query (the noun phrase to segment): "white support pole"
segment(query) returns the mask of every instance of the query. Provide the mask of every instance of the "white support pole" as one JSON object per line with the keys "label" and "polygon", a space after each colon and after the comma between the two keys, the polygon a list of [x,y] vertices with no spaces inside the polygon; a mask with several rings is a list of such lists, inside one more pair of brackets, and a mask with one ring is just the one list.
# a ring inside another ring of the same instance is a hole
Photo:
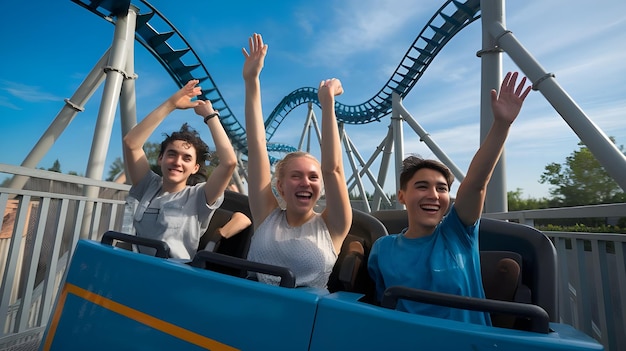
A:
{"label": "white support pole", "polygon": [[420,141],[424,142],[440,161],[450,168],[451,172],[460,183],[464,178],[464,174],[431,137],[429,133],[426,132],[405,108],[402,103],[402,99],[394,93],[394,96],[397,96],[397,99],[394,99],[394,108],[399,112],[403,119],[415,132],[420,137]]}
{"label": "white support pole", "polygon": [[236,170],[233,175],[233,179],[237,188],[240,193],[246,195],[248,194],[247,187],[248,186],[244,187],[244,180],[247,186],[248,182],[247,162],[244,162],[243,158],[243,154],[241,150],[236,150],[237,160],[237,166]]}
{"label": "white support pole", "polygon": [[300,139],[298,145],[298,150],[303,150],[303,146],[306,139],[307,141],[307,151],[309,150],[310,146],[310,141],[307,140],[310,139],[310,131],[312,120],[314,117],[311,101],[308,104],[307,116],[305,122]]}
{"label": "white support pole", "polygon": [[[388,170],[389,170],[389,164],[391,160],[394,139],[393,138],[393,120],[389,126],[387,136],[386,136],[382,150],[377,151],[383,151],[383,155],[381,159],[381,164],[379,169],[378,182],[382,186],[384,187]],[[375,198],[373,207],[376,211],[380,209],[380,200]],[[399,206],[396,200],[396,208],[399,208]],[[398,182],[399,180],[398,175],[395,181]],[[395,193],[397,196],[397,189]],[[396,183],[397,187],[399,185]]]}
{"label": "white support pole", "polygon": [[[478,55],[481,59],[481,80],[480,103],[480,145],[483,142],[493,122],[493,117],[490,94],[491,89],[499,89],[502,78],[502,55],[501,51],[497,46],[497,41],[489,32],[488,28],[495,22],[499,22],[504,23],[505,19],[504,8],[504,0],[481,0],[482,46],[482,50],[479,51]],[[488,185],[485,201],[484,211],[488,213],[495,212],[504,212],[508,211],[508,207],[506,183],[505,156],[504,149],[497,163]]]}
{"label": "white support pole", "polygon": [[[396,194],[400,189],[400,176],[402,169],[402,165],[404,157],[403,128],[401,111],[399,109],[401,98],[395,91],[392,95],[392,112],[391,121],[395,158],[395,172],[394,172],[396,179]],[[396,201],[396,209],[403,209],[405,206]]]}
{"label": "white support pole", "polygon": [[602,130],[590,119],[557,82],[553,74],[547,73],[543,68],[515,37],[502,23],[494,22],[489,28],[492,36],[498,39],[498,46],[505,50],[514,62],[519,66],[522,71],[533,83],[533,88],[540,91],[596,158],[621,188],[626,191],[626,157]]}
{"label": "white support pole", "polygon": [[[120,106],[121,132],[122,138],[137,124],[136,101],[136,93],[135,82],[137,77],[134,68],[134,40],[128,40],[126,44],[126,50],[127,54],[125,71],[126,77],[122,82],[120,98]],[[126,183],[130,185],[130,176],[126,173]]]}
{"label": "white support pole", "polygon": [[[373,196],[372,204],[374,204],[374,200],[377,196],[379,204],[382,197],[388,205],[391,206],[391,202],[384,192],[384,177],[381,183],[378,182],[382,179],[376,180],[370,169],[370,167],[374,160],[380,153],[379,149],[381,149],[383,144],[379,145],[374,155],[370,161],[366,163],[363,158],[358,151],[355,144],[352,142],[348,135],[344,133],[344,136],[350,148],[356,159],[359,163],[361,167],[361,172],[360,170],[357,174],[353,174],[350,179],[366,175],[374,187],[375,190]],[[379,206],[375,208],[378,210]]]}
{"label": "white support pole", "polygon": [[312,108],[312,103],[308,102],[308,108],[306,118],[298,144],[298,150],[302,150],[302,147],[307,136],[307,130],[309,129],[311,121],[312,113],[313,113]]}
{"label": "white support pole", "polygon": [[[96,123],[93,141],[86,171],[86,178],[102,180],[106,155],[108,148],[117,105],[119,99],[123,81],[127,76],[124,71],[128,66],[127,61],[128,57],[128,41],[134,41],[137,8],[131,5],[126,15],[117,19],[115,26],[114,37],[106,73],[105,85]],[[93,210],[91,205],[86,207],[81,234],[81,238],[87,238],[98,234],[90,233],[90,224]],[[98,197],[99,187],[90,186],[85,188],[84,195],[89,198]]]}
{"label": "white support pole", "polygon": [[[99,60],[78,88],[71,98],[65,100],[65,105],[58,114],[33,148],[21,164],[21,167],[36,168],[38,164],[45,155],[79,112],[84,111],[84,106],[97,89],[105,79],[104,71],[103,69],[109,58],[110,52],[109,48]],[[23,176],[14,176],[11,181],[8,187],[15,189],[21,189],[26,183],[29,177]]]}
{"label": "white support pole", "polygon": [[371,212],[370,204],[367,198],[367,195],[365,190],[356,164],[354,158],[351,145],[345,133],[344,127],[343,123],[339,123],[339,130],[344,146],[345,151],[353,173],[355,181],[361,195],[361,197],[365,205],[364,212]]}

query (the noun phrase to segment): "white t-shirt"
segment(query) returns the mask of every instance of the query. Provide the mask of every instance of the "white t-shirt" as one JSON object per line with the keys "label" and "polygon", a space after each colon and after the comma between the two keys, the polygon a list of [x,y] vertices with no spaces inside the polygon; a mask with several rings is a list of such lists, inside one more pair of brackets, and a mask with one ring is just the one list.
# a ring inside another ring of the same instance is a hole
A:
{"label": "white t-shirt", "polygon": [[[247,260],[289,268],[296,275],[296,286],[316,287],[325,289],[330,275],[337,258],[329,231],[321,215],[317,214],[307,222],[299,227],[291,227],[287,222],[285,209],[276,208],[255,231],[252,238]],[[280,284],[280,278],[264,274],[257,274],[258,280],[265,283],[276,285]]]}
{"label": "white t-shirt", "polygon": [[[133,222],[138,236],[164,241],[169,245],[171,258],[190,259],[196,254],[200,238],[206,231],[214,211],[223,203],[223,193],[213,205],[207,205],[204,189],[205,183],[200,183],[193,186],[188,186],[176,193],[161,193],[162,185],[162,178],[154,172],[150,172],[137,184],[132,186],[129,193],[130,197],[138,200],[138,205],[136,209]],[[140,247],[140,252],[153,254],[155,249]]]}

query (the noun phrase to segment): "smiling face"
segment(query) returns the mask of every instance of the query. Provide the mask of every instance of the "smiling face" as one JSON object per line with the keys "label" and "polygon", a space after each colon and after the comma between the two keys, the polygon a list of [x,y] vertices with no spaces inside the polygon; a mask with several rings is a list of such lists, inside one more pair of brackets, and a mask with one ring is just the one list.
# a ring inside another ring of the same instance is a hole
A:
{"label": "smiling face", "polygon": [[404,187],[398,193],[398,200],[406,206],[407,212],[409,219],[409,228],[405,235],[408,237],[422,237],[432,234],[434,230],[441,220],[447,211],[450,204],[449,186],[443,174],[439,171],[428,168],[421,168],[415,172]]}
{"label": "smiling face", "polygon": [[180,190],[185,187],[187,180],[191,174],[195,173],[200,169],[196,157],[196,149],[189,143],[182,140],[174,140],[168,144],[165,150],[158,160],[158,163],[161,168],[163,179],[163,183],[164,191],[171,192],[175,192]]}
{"label": "smiling face", "polygon": [[306,215],[310,213],[315,205],[320,196],[323,184],[322,182],[320,166],[316,159],[311,156],[301,155],[283,161],[285,162],[280,169],[276,185],[280,195],[285,201],[287,210],[290,212]]}

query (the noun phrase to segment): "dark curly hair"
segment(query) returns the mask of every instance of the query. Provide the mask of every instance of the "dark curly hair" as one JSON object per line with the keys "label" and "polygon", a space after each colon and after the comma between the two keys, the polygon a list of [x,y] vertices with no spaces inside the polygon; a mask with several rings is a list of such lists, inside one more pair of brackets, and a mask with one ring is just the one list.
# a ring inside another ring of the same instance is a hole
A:
{"label": "dark curly hair", "polygon": [[196,163],[203,167],[208,156],[209,152],[209,147],[201,138],[198,132],[186,123],[184,123],[181,127],[179,131],[174,132],[170,135],[164,133],[165,139],[161,144],[159,155],[160,158],[169,145],[175,141],[180,140],[190,144],[196,149]]}
{"label": "dark curly hair", "polygon": [[425,168],[440,172],[446,180],[449,189],[454,181],[454,177],[449,168],[439,161],[430,159],[424,159],[418,156],[412,155],[404,158],[402,165],[402,171],[400,175],[400,189],[405,190],[409,181],[418,170]]}

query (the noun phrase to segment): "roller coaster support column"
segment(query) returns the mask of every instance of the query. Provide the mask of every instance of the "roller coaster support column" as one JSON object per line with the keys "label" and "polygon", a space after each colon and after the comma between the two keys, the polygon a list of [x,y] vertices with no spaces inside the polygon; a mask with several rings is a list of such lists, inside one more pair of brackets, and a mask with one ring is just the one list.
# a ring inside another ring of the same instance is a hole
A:
{"label": "roller coaster support column", "polygon": [[244,163],[242,159],[243,154],[240,150],[236,150],[237,158],[237,167],[233,174],[232,179],[239,193],[247,195],[247,189],[243,185],[243,177],[247,181],[247,172]]}
{"label": "roller coaster support column", "polygon": [[[123,80],[121,89],[120,100],[120,107],[121,127],[122,137],[126,135],[137,123],[136,108],[136,96],[135,81],[137,77],[134,70],[134,40],[127,40],[126,52],[127,53],[125,73],[126,79]],[[126,173],[126,183],[130,185],[130,176]]]}
{"label": "roller coaster support column", "polygon": [[[317,136],[318,143],[321,143],[321,132],[314,113],[313,106],[311,102],[309,102],[307,115],[305,123],[298,145],[298,150],[304,150],[307,152],[311,152],[311,128],[314,128]],[[305,139],[307,144],[305,149],[304,145]]]}
{"label": "roller coaster support column", "polygon": [[539,90],[572,129],[621,188],[626,192],[626,157],[606,135],[601,129],[596,126],[556,81],[554,74],[547,73],[528,51],[520,44],[511,32],[507,30],[502,23],[492,23],[489,29],[492,36],[498,39],[498,45],[507,52],[512,59],[533,83],[533,89]]}
{"label": "roller coaster support column", "polygon": [[362,192],[363,200],[368,203],[367,210],[374,211],[380,210],[380,203],[383,198],[389,207],[392,205],[391,202],[384,192],[383,185],[384,187],[389,162],[391,145],[385,150],[389,150],[382,158],[378,180],[375,178],[370,170],[371,165],[384,147],[391,140],[391,128],[388,128],[387,138],[380,144],[368,162],[363,159],[355,145],[344,130],[343,135],[345,142],[346,153],[353,154],[358,161],[361,167],[361,171],[353,170],[353,174],[347,179],[348,191],[351,192],[353,188],[362,182],[357,182],[363,175],[367,176],[375,189],[373,195],[371,204],[370,205],[364,190],[359,190]]}
{"label": "roller coaster support column", "polygon": [[[480,145],[484,141],[493,121],[493,114],[491,108],[491,102],[490,93],[491,89],[499,89],[502,78],[502,50],[497,47],[497,40],[489,33],[488,29],[491,24],[497,22],[504,23],[504,0],[481,0],[482,46],[482,50],[477,54],[481,59],[481,69],[480,116]],[[505,158],[505,152],[504,149],[495,168],[487,188],[484,211],[488,213],[493,212],[508,212],[508,207],[506,181]]]}
{"label": "roller coaster support column", "polygon": [[[105,161],[116,111],[116,107],[119,99],[123,81],[129,77],[124,70],[129,67],[127,63],[129,43],[134,41],[137,8],[131,5],[127,14],[118,17],[115,26],[114,37],[109,58],[109,62],[106,68],[106,78],[92,145],[86,173],[86,178],[102,179]],[[89,223],[91,217],[92,206],[85,209],[81,237],[85,238],[89,236]],[[85,197],[98,197],[99,187],[86,187],[85,192]]]}
{"label": "roller coaster support column", "polygon": [[[374,160],[381,152],[383,153],[379,169],[378,177],[376,181],[372,181],[372,183],[380,187],[384,186],[386,182],[386,178],[389,167],[393,144],[393,129],[391,125],[389,125],[387,134],[385,138],[378,146],[373,154],[368,161],[365,167],[369,169]],[[386,197],[383,191],[376,191],[372,199],[372,207],[374,211],[380,210],[381,200]],[[387,203],[391,206],[391,202],[387,198]]]}
{"label": "roller coaster support column", "polygon": [[[400,189],[400,175],[402,171],[402,164],[404,157],[403,131],[402,116],[406,111],[401,104],[401,97],[393,91],[392,96],[392,110],[391,121],[395,158],[395,168],[396,194]],[[398,201],[396,201],[395,209],[401,209],[405,206]]]}
{"label": "roller coaster support column", "polygon": [[[431,137],[429,133],[427,133],[411,115],[402,104],[402,100],[400,96],[394,92],[392,95],[392,114],[398,113],[401,118],[420,136],[420,141],[424,142],[440,161],[449,167],[456,179],[460,182],[464,179],[465,175],[447,155],[443,151]],[[401,170],[402,163],[400,159],[399,169],[398,173],[398,180]],[[399,189],[399,182],[398,187]]]}
{"label": "roller coaster support column", "polygon": [[358,152],[353,149],[353,145],[345,132],[344,124],[340,122],[339,127],[340,138],[343,142],[345,151],[354,177],[355,183],[358,188],[362,198],[364,205],[364,212],[371,212],[371,207],[367,197],[367,194],[364,188],[362,180],[359,174],[359,170],[355,161],[355,157]]}
{"label": "roller coaster support column", "polygon": [[[22,163],[21,167],[36,168],[38,164],[45,155],[78,113],[84,111],[84,106],[100,85],[104,81],[105,77],[103,68],[108,60],[110,50],[107,50],[87,76],[70,99],[65,99],[65,105],[61,110]],[[25,176],[14,176],[11,181],[8,187],[15,189],[22,189],[29,178]]]}

